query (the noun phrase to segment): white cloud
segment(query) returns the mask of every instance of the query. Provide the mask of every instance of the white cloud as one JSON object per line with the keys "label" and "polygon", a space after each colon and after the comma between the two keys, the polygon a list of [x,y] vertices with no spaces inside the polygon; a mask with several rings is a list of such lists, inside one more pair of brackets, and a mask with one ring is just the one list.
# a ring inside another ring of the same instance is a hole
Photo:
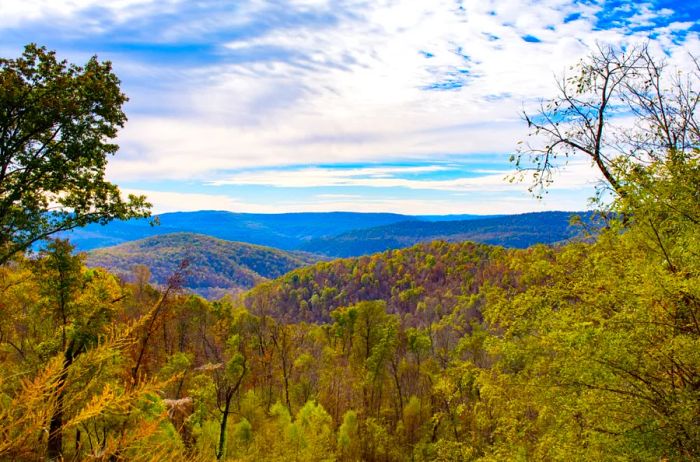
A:
{"label": "white cloud", "polygon": [[[399,121],[365,117],[366,125],[360,119],[347,121],[347,125],[336,130],[323,119],[300,121],[296,126],[283,122],[258,128],[239,125],[156,117],[146,117],[138,121],[131,120],[120,136],[121,152],[108,164],[109,177],[115,181],[125,181],[161,178],[174,179],[194,178],[204,180],[219,176],[216,172],[249,168],[312,164],[372,162],[391,160],[438,159],[448,154],[496,152],[508,152],[514,147],[516,140],[526,137],[526,129],[521,122],[494,122],[490,125],[438,126],[402,128]],[[304,126],[314,127],[311,134]]]}
{"label": "white cloud", "polygon": [[[467,1],[461,13],[451,0],[428,2],[369,2],[346,7],[357,14],[338,17],[339,23],[273,29],[253,38],[229,40],[221,44],[224,55],[269,47],[282,51],[270,57],[192,69],[172,98],[181,103],[169,117],[134,114],[122,138],[125,151],[142,155],[143,163],[120,162],[111,169],[117,180],[150,177],[201,177],[217,171],[249,167],[433,157],[456,153],[510,152],[527,131],[517,115],[524,105],[528,109],[538,99],[554,93],[554,76],[582,57],[595,42],[623,43],[644,39],[641,34],[624,35],[628,31],[594,30],[594,13],[600,8],[556,0],[541,2],[514,0],[493,2]],[[464,80],[464,86],[454,91],[428,91],[424,88],[456,78]],[[653,12],[647,7],[634,19],[645,23]],[[327,9],[325,2],[303,2],[306,8]],[[580,19],[564,23],[563,18],[572,11],[581,13]],[[677,24],[662,33],[669,45],[671,29],[688,26]],[[541,43],[528,43],[521,38],[527,34],[537,37]],[[422,52],[433,54],[429,59]],[[675,46],[676,53],[684,47]]]}
{"label": "white cloud", "polygon": [[[224,9],[219,4],[208,16],[198,2],[138,0],[30,0],[16,1],[0,0],[0,29],[44,21],[73,22],[72,36],[90,37],[90,32],[111,27],[117,37],[120,25],[139,20],[145,30],[153,43],[184,44],[206,40],[216,58],[177,65],[137,60],[125,49],[115,67],[125,69],[124,85],[131,97],[128,127],[119,136],[122,151],[109,163],[109,178],[118,182],[162,179],[292,187],[339,186],[396,187],[456,192],[487,191],[521,191],[525,185],[505,185],[502,172],[489,172],[479,177],[429,181],[402,177],[398,171],[377,178],[366,173],[340,174],[338,169],[309,168],[284,171],[275,167],[408,160],[438,161],[454,154],[510,153],[528,132],[518,115],[523,108],[531,110],[539,99],[555,94],[554,77],[582,58],[596,42],[619,44],[643,41],[649,32],[633,32],[631,28],[599,30],[594,23],[601,6],[566,0],[466,0],[460,3],[449,0],[364,1],[296,0],[287,2],[239,1]],[[698,34],[691,31],[682,44],[674,43],[676,31],[689,29],[694,23],[675,22],[656,30],[655,52],[668,51],[672,65],[689,66],[688,52],[700,53]],[[593,178],[586,163],[575,163],[562,173],[555,187],[562,189],[588,188]],[[151,196],[180,209],[196,203],[209,209],[210,196],[182,196],[182,204],[173,193],[151,192]],[[637,14],[627,19],[636,25],[649,24],[656,16],[670,14],[636,3]],[[212,203],[227,209],[245,205],[225,196],[213,196]],[[106,25],[89,14],[95,7],[111,12]],[[273,15],[297,14],[295,21],[277,24]],[[162,22],[160,17],[179,13],[183,15],[175,22]],[[456,86],[452,91],[427,90],[433,86]],[[325,197],[338,207],[345,205],[340,198]],[[580,15],[577,20],[563,21],[572,12]],[[228,173],[253,168],[265,168],[254,172]],[[256,204],[266,210],[284,206]],[[538,43],[524,41],[525,36],[537,37]],[[184,14],[194,8],[198,15]]]}
{"label": "white cloud", "polygon": [[525,194],[515,194],[485,197],[479,197],[478,202],[465,195],[460,202],[459,197],[452,197],[441,200],[388,198],[370,198],[348,195],[348,197],[327,195],[311,201],[290,200],[285,202],[259,202],[239,200],[225,195],[202,194],[131,189],[125,189],[124,193],[145,194],[154,205],[153,212],[157,214],[178,211],[215,210],[223,210],[244,213],[278,213],[343,211],[366,212],[387,212],[411,215],[484,214],[521,213],[534,211],[557,210],[579,210],[583,208],[579,197],[537,201]]}
{"label": "white cloud", "polygon": [[[45,19],[52,21],[71,21],[79,24],[73,24],[81,28],[87,26],[90,31],[101,29],[100,25],[88,15],[80,15],[87,11],[92,11],[96,8],[107,10],[110,14],[111,20],[117,23],[123,23],[137,17],[148,16],[155,14],[161,14],[179,1],[177,0],[158,1],[154,0],[55,0],[0,0],[0,27],[15,27],[27,22]],[[88,30],[83,29],[83,33]]]}
{"label": "white cloud", "polygon": [[[449,170],[441,165],[433,167],[406,167],[337,169],[316,167],[281,170],[265,170],[235,174],[225,179],[210,182],[213,186],[234,185],[251,185],[284,188],[341,187],[398,188],[440,191],[467,192],[482,192],[525,191],[532,182],[531,176],[525,172],[522,181],[509,181],[508,177],[512,176],[511,171],[501,171],[480,176],[439,180],[429,179],[415,179],[402,177],[411,173]],[[591,189],[601,179],[593,167],[584,162],[573,162],[565,168],[554,172],[555,181],[551,189]]]}

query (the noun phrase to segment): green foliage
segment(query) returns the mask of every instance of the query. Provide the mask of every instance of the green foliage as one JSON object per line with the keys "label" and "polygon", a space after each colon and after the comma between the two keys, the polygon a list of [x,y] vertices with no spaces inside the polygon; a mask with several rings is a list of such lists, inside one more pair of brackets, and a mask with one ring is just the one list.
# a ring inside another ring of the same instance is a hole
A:
{"label": "green foliage", "polygon": [[[697,175],[696,158],[681,165],[652,167],[619,207],[629,224],[614,223],[593,242],[514,250],[438,242],[364,258],[320,263],[260,286],[242,297],[212,303],[195,296],[159,293],[141,280],[124,284],[102,270],[84,268],[67,243],[57,240],[35,261],[20,259],[0,269],[2,291],[0,416],[8,423],[0,434],[1,457],[26,458],[37,452],[35,441],[47,442],[43,429],[60,408],[63,456],[115,454],[131,457],[169,453],[174,459],[297,460],[652,460],[691,460],[699,455],[697,425],[700,364],[698,231],[695,186],[671,186]],[[313,314],[329,318],[331,323],[310,324],[294,318],[303,302],[315,296]],[[133,365],[143,349],[140,373],[133,376]],[[362,285],[362,275],[370,275],[377,284]]]}
{"label": "green foliage", "polygon": [[110,62],[100,62],[94,56],[82,67],[57,60],[55,53],[31,44],[26,46],[22,56],[16,59],[0,59],[0,145],[0,263],[6,262],[13,254],[54,233],[92,223],[105,223],[112,219],[149,216],[149,205],[143,196],[129,196],[128,200],[123,200],[118,187],[104,179],[107,157],[116,153],[119,146],[110,142],[127,120],[121,108],[127,98],[120,90],[118,78],[113,74]]}
{"label": "green foliage", "polygon": [[253,439],[253,430],[251,425],[247,419],[243,418],[234,426],[234,434],[236,439],[242,446],[246,447],[250,445]]}
{"label": "green foliage", "polygon": [[341,460],[359,460],[360,454],[359,429],[357,413],[352,410],[348,410],[343,416],[342,423],[338,430],[338,436],[337,441]]}

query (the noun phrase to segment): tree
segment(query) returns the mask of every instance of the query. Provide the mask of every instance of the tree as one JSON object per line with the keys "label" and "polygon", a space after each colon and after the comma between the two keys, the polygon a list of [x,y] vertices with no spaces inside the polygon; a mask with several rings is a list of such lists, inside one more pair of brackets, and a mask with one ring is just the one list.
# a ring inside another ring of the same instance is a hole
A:
{"label": "tree", "polygon": [[[71,380],[71,373],[78,358],[95,348],[104,332],[105,326],[109,325],[115,313],[113,302],[120,299],[121,295],[114,277],[100,271],[83,271],[82,255],[73,255],[73,248],[68,241],[58,239],[51,242],[42,253],[42,259],[38,261],[39,291],[44,297],[49,312],[55,320],[56,332],[60,332],[60,342],[50,342],[56,344],[54,348],[62,358],[61,367],[52,388],[53,408],[50,413],[47,446],[47,456],[49,460],[63,460],[63,441],[67,403],[74,399],[69,388]],[[76,445],[80,444],[80,433],[77,432]],[[80,394],[74,391],[74,395]]]}
{"label": "tree", "polygon": [[240,388],[247,371],[247,363],[240,344],[241,340],[240,335],[233,335],[228,340],[224,352],[226,356],[219,369],[215,369],[215,381],[217,393],[217,404],[221,413],[219,440],[216,456],[218,461],[224,456],[226,448],[227,428],[228,419],[232,410],[231,408],[232,400]]}
{"label": "tree", "polygon": [[558,95],[542,105],[535,114],[522,114],[537,142],[525,143],[512,159],[520,172],[533,170],[533,183],[531,189],[540,195],[552,181],[552,172],[570,157],[582,155],[588,158],[603,177],[606,185],[617,197],[625,195],[625,177],[631,169],[640,169],[652,162],[662,162],[671,157],[680,160],[696,156],[700,145],[700,125],[695,112],[699,102],[698,84],[700,77],[700,64],[697,58],[690,56],[691,68],[686,74],[679,70],[674,73],[668,72],[666,63],[653,55],[647,43],[636,47],[620,48],[599,45],[595,51],[573,68],[576,72],[570,77],[563,76],[558,82]]}
{"label": "tree", "polygon": [[[492,377],[482,376],[481,396],[496,421],[516,423],[510,429],[500,427],[501,448],[493,452],[504,458],[530,452],[530,458],[549,460],[616,457],[644,459],[695,460],[700,452],[700,433],[697,428],[700,358],[697,347],[700,337],[699,229],[700,223],[700,133],[696,112],[699,100],[700,66],[698,59],[689,55],[690,72],[669,72],[666,63],[655,58],[647,45],[624,49],[600,47],[578,66],[578,75],[560,80],[559,94],[534,115],[524,115],[534,134],[544,140],[543,146],[527,145],[515,159],[520,168],[526,154],[534,164],[534,188],[542,188],[551,182],[558,158],[582,154],[589,157],[613,193],[611,208],[623,218],[622,223],[611,222],[591,244],[570,244],[558,250],[538,249],[515,257],[534,260],[511,265],[520,272],[522,292],[487,290],[484,315],[487,324],[499,329],[486,348],[496,360]],[[501,410],[497,403],[507,397],[510,403]]]}
{"label": "tree", "polygon": [[92,223],[105,223],[116,218],[148,217],[150,205],[143,196],[130,195],[124,200],[117,186],[104,179],[107,157],[117,152],[118,146],[111,142],[127,119],[121,107],[128,99],[120,90],[118,77],[112,72],[111,62],[100,62],[95,55],[83,67],[57,60],[55,53],[32,43],[26,46],[22,56],[16,59],[0,59],[0,264],[5,262],[14,254],[55,233]]}
{"label": "tree", "polygon": [[63,367],[57,381],[56,406],[50,418],[47,453],[49,460],[55,460],[62,457],[62,447],[64,416],[65,383],[68,376],[68,370],[83,348],[78,335],[70,339],[70,343],[67,342],[66,328],[73,317],[70,309],[81,281],[81,257],[72,255],[73,247],[66,241],[57,240],[50,243],[45,253],[44,264],[45,268],[44,291],[54,307],[55,317],[59,319],[61,329],[61,349],[64,353]]}

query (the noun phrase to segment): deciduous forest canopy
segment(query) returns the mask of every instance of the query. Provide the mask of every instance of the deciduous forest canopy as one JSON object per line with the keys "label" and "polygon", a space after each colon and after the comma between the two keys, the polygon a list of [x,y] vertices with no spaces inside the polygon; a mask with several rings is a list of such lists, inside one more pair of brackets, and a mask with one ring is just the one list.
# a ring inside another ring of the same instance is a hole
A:
{"label": "deciduous forest canopy", "polygon": [[[298,460],[311,461],[700,460],[700,135],[696,115],[699,71],[679,75],[641,47],[624,50],[600,47],[561,82],[559,96],[544,104],[540,114],[525,116],[534,136],[517,160],[520,168],[535,168],[535,189],[549,183],[548,172],[562,156],[587,155],[614,194],[606,206],[606,227],[593,237],[557,246],[534,245],[526,249],[437,241],[368,256],[323,262],[293,271],[239,295],[212,302],[180,290],[183,274],[197,269],[182,263],[162,287],[151,286],[147,269],[137,266],[129,283],[101,269],[89,269],[66,241],[52,241],[36,259],[17,252],[0,268],[0,458],[10,460]],[[42,112],[14,93],[13,78],[23,90],[29,77],[13,77],[24,68],[32,77],[48,69],[62,87],[82,78],[92,83],[84,91],[95,98],[108,86],[109,112],[79,112],[82,98],[44,107],[64,123],[37,125],[40,136],[13,153],[28,162],[6,161],[13,176],[29,175],[47,145],[66,171],[77,161],[90,180],[40,176],[72,187],[98,183],[97,195],[68,195],[67,206],[106,204],[109,216],[142,212],[143,198],[121,203],[114,186],[101,183],[106,154],[117,148],[103,143],[124,120],[117,103],[124,98],[107,66],[92,60],[83,70],[56,62],[51,53],[30,46],[24,59],[1,61],[3,98],[16,102],[9,114]],[[14,220],[3,226],[6,245],[44,225],[48,196],[11,200],[12,188],[2,190],[8,209],[39,219],[39,223]],[[69,133],[97,127],[88,151],[70,148]],[[621,113],[634,116],[634,130],[615,131]]]}

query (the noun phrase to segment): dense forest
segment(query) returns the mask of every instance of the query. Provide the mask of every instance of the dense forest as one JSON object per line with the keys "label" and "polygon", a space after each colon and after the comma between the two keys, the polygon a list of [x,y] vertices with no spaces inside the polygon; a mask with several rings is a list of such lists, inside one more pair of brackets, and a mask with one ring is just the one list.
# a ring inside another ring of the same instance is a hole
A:
{"label": "dense forest", "polygon": [[[557,246],[535,245],[525,249],[439,241],[363,257],[317,263],[263,283],[246,293],[210,301],[182,290],[185,276],[198,269],[183,259],[161,287],[151,286],[149,271],[138,265],[128,279],[85,265],[85,257],[63,239],[50,240],[37,256],[23,251],[42,238],[85,223],[147,215],[145,198],[133,196],[122,202],[115,187],[99,175],[105,157],[59,146],[84,140],[94,124],[105,132],[90,143],[114,136],[124,114],[100,109],[96,120],[79,111],[123,102],[111,72],[93,60],[84,68],[61,66],[44,50],[29,46],[22,61],[1,61],[4,82],[30,82],[35,73],[51,71],[62,75],[34,115],[21,112],[6,125],[34,116],[40,121],[71,110],[76,123],[65,129],[66,142],[55,145],[52,126],[37,122],[42,134],[14,161],[6,188],[18,191],[15,196],[0,195],[0,222],[0,423],[0,460],[288,460],[311,461],[698,460],[700,454],[700,132],[693,113],[699,95],[680,80],[668,91],[647,77],[660,75],[645,48],[623,53],[601,48],[580,70],[580,76],[539,116],[526,118],[533,130],[549,139],[543,147],[527,147],[522,153],[538,164],[535,186],[546,186],[555,159],[572,155],[571,148],[589,157],[605,177],[611,201],[602,203],[596,235]],[[613,87],[624,91],[622,101],[638,111],[643,137],[633,137],[634,155],[605,156],[602,126]],[[33,192],[21,179],[46,180],[47,191],[58,191],[59,164],[73,189],[53,197],[71,210],[47,216],[48,199]],[[26,103],[20,91],[3,93],[9,102]],[[63,108],[55,96],[62,87],[72,101]],[[55,149],[59,160],[36,161]],[[560,120],[572,120],[570,129],[559,128]],[[74,78],[88,90],[73,91]]]}

